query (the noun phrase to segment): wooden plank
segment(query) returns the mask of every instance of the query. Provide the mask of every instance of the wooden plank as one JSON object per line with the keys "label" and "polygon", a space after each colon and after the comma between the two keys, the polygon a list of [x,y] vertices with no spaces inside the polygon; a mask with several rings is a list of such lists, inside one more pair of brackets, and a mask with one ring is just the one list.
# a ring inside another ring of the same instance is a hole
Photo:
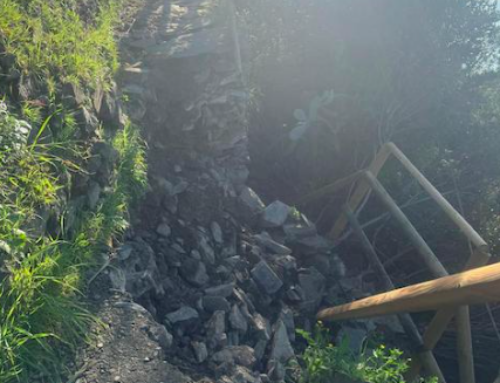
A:
{"label": "wooden plank", "polygon": [[458,308],[456,322],[457,320],[457,349],[459,369],[459,373],[460,383],[475,383],[474,364],[471,329],[470,324],[470,315],[468,306],[462,306]]}
{"label": "wooden plank", "polygon": [[434,276],[439,277],[447,276],[448,274],[446,270],[439,261],[436,256],[406,216],[382,185],[371,172],[367,171],[364,173],[367,181],[382,202],[390,212],[393,217],[399,222],[401,228],[407,235],[423,259],[426,264],[432,272]]}
{"label": "wooden plank", "polygon": [[[394,290],[395,287],[385,269],[383,265],[356,217],[350,209],[346,205],[344,212],[355,234],[360,241],[361,244],[368,257],[369,262],[372,266],[382,278],[383,285],[386,290]],[[415,349],[421,349],[423,345],[423,340],[419,332],[417,327],[408,313],[398,314],[398,318],[405,332],[412,342]],[[421,359],[421,361],[427,371],[432,375],[437,377],[441,383],[446,383],[443,375],[432,352],[427,351]]]}
{"label": "wooden plank", "polygon": [[[371,188],[364,178],[361,178],[348,202],[349,208],[355,212]],[[367,169],[373,174],[377,176],[380,171],[389,157],[391,153],[386,143],[379,149],[379,151],[372,162]],[[344,214],[341,214],[328,236],[333,239],[337,239],[342,233],[347,223],[347,219]]]}
{"label": "wooden plank", "polygon": [[393,142],[387,144],[390,151],[401,163],[419,183],[443,210],[447,215],[459,228],[470,241],[477,247],[487,247],[487,243],[483,239],[469,223],[465,219],[442,195],[426,178]]}
{"label": "wooden plank", "polygon": [[364,171],[358,171],[338,180],[331,184],[324,186],[317,190],[296,201],[296,205],[303,205],[312,201],[320,198],[328,194],[332,194],[347,187],[360,178],[363,172]]}
{"label": "wooden plank", "polygon": [[453,307],[463,305],[500,301],[500,263],[499,263],[467,271],[457,274],[398,289],[339,306],[323,310],[318,315],[318,320],[337,320],[366,318],[383,315],[389,315],[404,312],[415,312],[435,310],[445,307]]}

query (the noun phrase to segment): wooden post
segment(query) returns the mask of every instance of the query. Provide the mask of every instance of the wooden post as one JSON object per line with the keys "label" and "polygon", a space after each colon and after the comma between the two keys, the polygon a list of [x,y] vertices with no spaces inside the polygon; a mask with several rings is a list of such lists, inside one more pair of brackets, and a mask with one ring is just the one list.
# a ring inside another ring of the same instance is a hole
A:
{"label": "wooden post", "polygon": [[447,271],[439,261],[433,252],[409,220],[383,186],[371,172],[367,171],[364,173],[366,179],[377,195],[393,216],[401,225],[401,229],[405,231],[411,241],[423,259],[426,264],[432,272],[434,276],[441,277],[448,275]]}
{"label": "wooden post", "polygon": [[[455,314],[456,309],[452,308],[444,308],[437,312],[427,328],[423,335],[424,348],[427,350],[432,350],[435,346],[441,337],[449,323]],[[482,249],[476,249],[473,253],[465,267],[465,270],[469,270],[478,267],[480,267],[488,263],[490,256],[488,252],[481,248]],[[411,363],[409,372],[407,374],[407,380],[411,382],[416,378],[421,367],[420,361],[416,358],[414,358]]]}
{"label": "wooden post", "polygon": [[[356,210],[370,190],[369,184],[362,178],[361,178],[348,202],[348,206],[352,211],[356,211]],[[386,143],[381,148],[368,168],[371,173],[377,176],[390,155],[390,151]],[[338,219],[329,234],[329,237],[336,239],[341,235],[347,223],[347,219],[343,213]]]}
{"label": "wooden post", "polygon": [[[417,356],[426,369],[430,376],[434,376],[438,378],[438,383],[446,383],[445,377],[442,372],[437,363],[436,359],[431,351],[424,351]],[[412,383],[409,380],[408,383]]]}
{"label": "wooden post", "polygon": [[[356,217],[350,209],[346,205],[344,212],[355,234],[360,241],[368,257],[370,263],[381,276],[384,287],[387,290],[394,290],[395,287],[385,269],[383,265]],[[423,340],[417,328],[410,315],[406,313],[398,315],[398,318],[405,332],[414,344],[415,349],[421,349],[423,345]],[[425,356],[421,359],[425,369],[432,375],[437,377],[441,383],[446,383],[443,375],[432,352],[428,351]]]}
{"label": "wooden post", "polygon": [[419,183],[443,210],[448,216],[459,228],[470,241],[477,247],[487,247],[486,243],[482,238],[465,219],[442,195],[425,177],[411,162],[393,142],[387,144],[390,151],[401,163]]}
{"label": "wooden post", "polygon": [[320,311],[318,315],[318,320],[332,320],[355,319],[395,314],[405,312],[414,312],[435,310],[445,307],[454,307],[462,305],[500,301],[500,263],[499,263],[467,271],[457,274],[409,286],[349,303]]}
{"label": "wooden post", "polygon": [[475,383],[474,365],[471,330],[470,323],[470,315],[468,306],[462,306],[458,308],[456,321],[457,323],[457,347],[459,370],[460,383]]}

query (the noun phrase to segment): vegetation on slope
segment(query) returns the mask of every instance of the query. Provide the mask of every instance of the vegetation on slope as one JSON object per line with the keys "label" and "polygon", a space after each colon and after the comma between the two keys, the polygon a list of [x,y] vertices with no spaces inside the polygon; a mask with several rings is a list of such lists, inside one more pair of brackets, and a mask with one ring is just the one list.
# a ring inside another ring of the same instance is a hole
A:
{"label": "vegetation on slope", "polygon": [[[366,348],[359,353],[354,353],[349,346],[349,341],[346,337],[338,346],[331,343],[331,336],[328,330],[318,325],[312,335],[303,331],[298,332],[306,341],[308,345],[300,359],[301,364],[300,383],[328,383],[333,382],[340,376],[344,376],[356,381],[370,383],[405,383],[404,374],[408,369],[408,361],[400,350],[387,348],[383,345],[379,345],[374,349],[370,350]],[[435,377],[420,381],[424,383],[437,383]]]}
{"label": "vegetation on slope", "polygon": [[[108,137],[100,140],[112,154],[108,184],[95,206],[73,206],[75,181],[89,176],[87,165],[96,154],[91,151],[91,137],[83,135],[76,118],[78,107],[63,104],[61,93],[64,84],[72,84],[83,89],[108,89],[118,65],[117,44],[114,37],[114,27],[119,16],[117,2],[105,0],[93,2],[65,0],[47,1],[0,0],[0,67],[8,69],[8,75],[0,80],[1,101],[0,106],[0,382],[31,381],[35,375],[40,381],[57,382],[65,375],[64,363],[86,335],[88,326],[93,319],[81,298],[88,272],[100,262],[100,254],[107,252],[113,238],[126,228],[129,206],[145,187],[145,166],[143,146],[136,128],[129,124],[119,131],[111,131],[106,126],[97,128],[94,137]],[[24,81],[30,85],[30,95],[23,97],[17,89]]]}

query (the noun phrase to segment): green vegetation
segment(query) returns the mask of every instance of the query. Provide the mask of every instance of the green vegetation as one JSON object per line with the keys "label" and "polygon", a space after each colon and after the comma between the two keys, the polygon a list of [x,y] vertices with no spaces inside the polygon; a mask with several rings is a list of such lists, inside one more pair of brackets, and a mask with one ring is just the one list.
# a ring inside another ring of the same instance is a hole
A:
{"label": "green vegetation", "polygon": [[[83,82],[95,86],[99,84],[108,84],[111,76],[118,67],[118,59],[117,50],[112,31],[117,18],[117,3],[113,1],[99,1],[100,7],[93,9],[84,1],[78,6],[79,1],[71,0],[46,1],[42,0],[21,1],[17,0],[0,0],[0,45],[5,49],[5,54],[14,56],[20,69],[25,73],[45,80],[49,91],[53,93],[55,84],[59,81],[67,81],[77,83]],[[85,11],[92,15],[91,20],[82,20],[79,11],[85,7],[90,8]]]}
{"label": "green vegetation", "polygon": [[[69,189],[70,184],[63,179],[65,174],[83,171],[74,164],[63,159],[60,144],[27,144],[28,124],[10,115],[2,103],[0,126],[0,166],[0,199],[0,262],[3,266],[0,294],[0,381],[7,382],[15,376],[29,382],[27,373],[35,370],[56,380],[61,372],[62,362],[84,336],[92,318],[79,301],[80,292],[83,286],[85,270],[96,265],[98,254],[103,252],[110,239],[126,228],[127,208],[139,194],[145,184],[145,168],[142,145],[136,130],[130,124],[110,142],[118,155],[118,161],[109,192],[101,200],[95,211],[85,211],[70,230],[65,231],[62,222],[58,239],[39,233],[40,222],[36,218],[58,205],[63,205],[60,196]],[[76,149],[70,148],[71,154],[75,157]]]}
{"label": "green vegetation", "polygon": [[[74,196],[74,180],[88,178],[87,164],[101,154],[92,152],[90,143],[77,139],[79,127],[76,116],[79,111],[63,105],[61,94],[62,84],[73,83],[84,89],[108,89],[118,65],[117,45],[114,36],[114,29],[119,18],[118,5],[124,6],[128,0],[79,1],[75,0],[0,0],[0,68],[9,74],[0,78],[0,208],[0,382],[31,382],[35,375],[41,381],[60,382],[67,373],[64,364],[73,354],[77,345],[86,338],[89,326],[94,320],[82,298],[88,276],[101,260],[99,255],[108,251],[113,239],[127,227],[129,206],[141,195],[146,183],[144,148],[137,129],[129,124],[117,132],[111,132],[105,127],[99,127],[98,136],[107,137],[101,144],[111,154],[109,161],[110,173],[95,207]],[[21,79],[30,78],[29,98],[21,102],[11,88],[16,71]]]}
{"label": "green vegetation", "polygon": [[[333,345],[330,340],[331,336],[327,330],[318,325],[313,336],[303,330],[298,333],[306,340],[308,345],[301,357],[302,367],[299,383],[329,383],[334,382],[336,376],[342,375],[357,381],[369,383],[405,383],[403,375],[408,368],[408,360],[403,357],[403,353],[397,349],[388,349],[384,345],[380,345],[373,350],[364,349],[358,356],[349,349],[348,339],[344,339],[339,345]],[[436,383],[437,379],[428,379],[421,382]]]}

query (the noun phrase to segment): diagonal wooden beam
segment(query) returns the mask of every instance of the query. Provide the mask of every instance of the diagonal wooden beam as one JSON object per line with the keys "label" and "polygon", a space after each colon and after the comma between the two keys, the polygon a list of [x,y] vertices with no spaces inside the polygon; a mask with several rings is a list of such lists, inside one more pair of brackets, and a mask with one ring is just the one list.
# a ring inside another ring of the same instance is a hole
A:
{"label": "diagonal wooden beam", "polygon": [[482,248],[480,247],[486,248],[487,244],[484,240],[470,224],[466,220],[426,178],[413,164],[394,143],[391,142],[386,145],[389,150],[419,183],[426,192],[430,195],[446,214],[459,228],[468,239],[477,247]]}
{"label": "diagonal wooden beam", "polygon": [[[367,194],[370,190],[370,186],[365,180],[361,178],[355,188],[354,191],[347,204],[352,211],[356,211],[359,206]],[[388,145],[384,144],[379,151],[372,162],[367,169],[369,171],[376,176],[380,171],[391,154]],[[337,239],[342,233],[346,227],[347,221],[345,214],[341,214],[328,236],[333,239]]]}
{"label": "diagonal wooden beam", "polygon": [[[382,278],[383,285],[386,290],[394,290],[395,287],[371,243],[353,212],[348,207],[344,207],[344,212],[355,234],[359,240],[367,256],[369,261],[372,266]],[[398,314],[398,318],[405,332],[412,342],[415,349],[421,349],[423,345],[423,340],[419,332],[417,327],[411,317],[408,313]],[[438,377],[439,383],[447,383],[431,350],[418,356],[425,369],[432,375]]]}
{"label": "diagonal wooden beam", "polygon": [[393,217],[397,220],[400,225],[400,228],[405,232],[420,255],[435,277],[441,277],[449,275],[446,270],[425,241],[401,209],[392,198],[387,191],[371,172],[367,171],[364,174],[367,181],[377,196],[389,211]]}

